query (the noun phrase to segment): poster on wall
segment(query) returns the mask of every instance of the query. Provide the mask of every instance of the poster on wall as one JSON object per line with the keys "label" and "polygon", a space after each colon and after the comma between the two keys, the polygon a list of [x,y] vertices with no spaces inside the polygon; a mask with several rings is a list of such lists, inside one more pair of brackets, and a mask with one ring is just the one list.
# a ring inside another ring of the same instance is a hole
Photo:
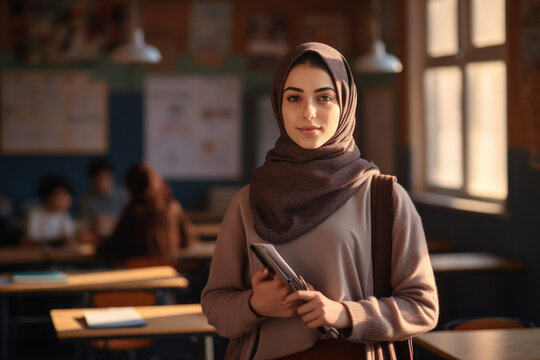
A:
{"label": "poster on wall", "polygon": [[231,41],[231,28],[232,8],[230,3],[221,1],[191,1],[191,7],[189,37],[189,48],[194,57],[195,61],[200,65],[217,65],[222,63],[226,54],[230,51]]}
{"label": "poster on wall", "polygon": [[281,59],[288,52],[288,36],[286,22],[286,18],[275,14],[261,13],[254,13],[249,17],[248,38],[246,46],[246,50],[248,61],[248,66],[253,69],[258,70],[271,70],[275,68]]}
{"label": "poster on wall", "polygon": [[151,163],[161,175],[169,179],[235,179],[241,175],[241,95],[241,82],[237,77],[161,76],[150,76],[147,80],[144,91],[144,149],[145,159]]}
{"label": "poster on wall", "polygon": [[107,106],[108,91],[106,82],[94,78],[89,71],[59,71],[14,70],[3,72],[1,76],[1,150],[3,154],[23,155],[28,154],[101,154],[106,152],[107,148],[108,111]]}
{"label": "poster on wall", "polygon": [[110,52],[113,48],[123,41],[123,31],[125,19],[122,2],[114,1],[61,1],[39,0],[19,0],[9,1],[12,45],[16,61],[23,64],[34,65],[46,64],[50,65],[80,63],[94,63],[100,55]]}

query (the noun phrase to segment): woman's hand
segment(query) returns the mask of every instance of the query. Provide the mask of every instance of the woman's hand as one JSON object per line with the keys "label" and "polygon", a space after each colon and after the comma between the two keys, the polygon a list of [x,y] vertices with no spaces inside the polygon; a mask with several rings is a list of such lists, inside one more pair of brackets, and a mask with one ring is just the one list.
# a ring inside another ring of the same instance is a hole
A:
{"label": "woman's hand", "polygon": [[284,302],[284,300],[290,292],[290,290],[286,284],[276,276],[272,279],[268,278],[270,274],[267,269],[263,269],[256,272],[253,276],[251,280],[253,290],[253,294],[250,300],[250,305],[253,311],[259,316],[274,317],[283,317],[283,318],[295,316],[297,313],[297,308],[302,302],[301,300]]}
{"label": "woman's hand", "polygon": [[299,301],[304,301],[306,302],[297,308],[297,313],[302,317],[302,321],[310,328],[315,329],[321,326],[328,325],[340,329],[352,326],[352,321],[347,309],[339,302],[331,300],[318,291],[308,290],[299,290],[289,295],[285,300],[285,304],[291,302],[296,303]]}

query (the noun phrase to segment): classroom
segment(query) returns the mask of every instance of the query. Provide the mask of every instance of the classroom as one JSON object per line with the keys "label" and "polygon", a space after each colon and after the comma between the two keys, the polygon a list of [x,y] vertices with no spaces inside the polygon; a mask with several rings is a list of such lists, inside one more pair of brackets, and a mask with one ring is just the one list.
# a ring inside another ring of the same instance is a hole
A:
{"label": "classroom", "polygon": [[[393,351],[399,359],[487,359],[540,360],[540,134],[540,0],[94,0],[0,0],[0,360],[63,359],[387,359]],[[302,312],[318,299],[337,315],[317,326]],[[384,177],[392,190],[384,213],[381,192],[375,192]],[[271,283],[283,292],[271,299],[263,288]],[[289,310],[264,308],[272,301],[281,302]],[[371,246],[387,236],[391,245]],[[377,324],[391,326],[378,337]],[[375,321],[372,334],[366,324]],[[269,249],[254,243],[274,244]]]}

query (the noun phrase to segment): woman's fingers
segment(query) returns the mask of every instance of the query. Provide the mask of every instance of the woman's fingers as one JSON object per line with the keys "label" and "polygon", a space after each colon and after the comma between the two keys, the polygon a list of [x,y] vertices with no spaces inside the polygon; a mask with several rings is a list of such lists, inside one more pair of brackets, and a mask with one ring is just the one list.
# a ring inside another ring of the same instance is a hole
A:
{"label": "woman's fingers", "polygon": [[307,302],[312,300],[317,296],[318,292],[306,290],[297,290],[286,297],[285,302],[291,301],[302,300]]}
{"label": "woman's fingers", "polygon": [[258,285],[264,281],[266,281],[269,274],[269,271],[266,268],[256,271],[252,278],[252,282],[253,286],[254,286]]}

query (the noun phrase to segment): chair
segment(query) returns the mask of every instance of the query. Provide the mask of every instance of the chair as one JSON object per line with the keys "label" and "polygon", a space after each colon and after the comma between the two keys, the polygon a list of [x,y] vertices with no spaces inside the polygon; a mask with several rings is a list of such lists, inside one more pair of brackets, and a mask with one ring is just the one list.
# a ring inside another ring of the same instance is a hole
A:
{"label": "chair", "polygon": [[536,327],[535,323],[531,321],[514,317],[482,317],[478,318],[464,318],[452,320],[446,323],[444,327],[445,330],[472,330],[495,329],[518,328],[525,328]]}
{"label": "chair", "polygon": [[[140,291],[106,291],[95,293],[92,298],[93,303],[98,307],[110,307],[133,306],[144,306],[155,305],[157,301],[156,295],[150,292]],[[150,347],[154,343],[152,339],[144,338],[139,338],[135,339],[119,339],[97,340],[92,341],[91,345],[96,348],[101,350],[116,351],[127,351],[130,359],[134,359],[136,355],[135,351],[141,349]]]}

